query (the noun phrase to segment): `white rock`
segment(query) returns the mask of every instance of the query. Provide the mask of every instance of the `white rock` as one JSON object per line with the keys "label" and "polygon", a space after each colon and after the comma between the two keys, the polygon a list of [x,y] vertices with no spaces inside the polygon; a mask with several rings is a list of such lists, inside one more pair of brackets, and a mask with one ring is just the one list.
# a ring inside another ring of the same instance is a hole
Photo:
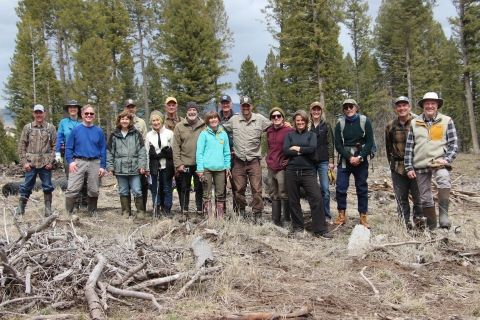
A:
{"label": "white rock", "polygon": [[352,232],[351,236],[350,236],[347,248],[349,256],[359,256],[363,254],[364,250],[368,245],[370,241],[371,234],[370,230],[362,225],[356,225]]}

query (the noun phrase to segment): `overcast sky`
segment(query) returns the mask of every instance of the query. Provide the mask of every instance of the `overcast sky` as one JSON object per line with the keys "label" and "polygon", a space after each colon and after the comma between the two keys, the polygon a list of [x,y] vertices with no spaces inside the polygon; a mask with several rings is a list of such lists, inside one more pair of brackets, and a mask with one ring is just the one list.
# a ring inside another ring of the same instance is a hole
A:
{"label": "overcast sky", "polygon": [[[229,16],[228,25],[234,34],[235,41],[235,45],[231,52],[232,56],[232,61],[231,65],[236,71],[228,75],[224,80],[233,83],[233,88],[225,93],[232,95],[233,102],[238,102],[239,98],[235,89],[235,85],[238,80],[237,72],[239,71],[241,63],[250,55],[251,58],[257,66],[260,73],[264,66],[266,58],[271,47],[275,44],[270,34],[266,31],[266,27],[264,15],[259,11],[267,5],[268,0],[224,0],[226,11]],[[18,1],[14,0],[0,0],[0,32],[1,36],[0,47],[0,96],[4,95],[3,91],[4,85],[10,72],[9,66],[10,60],[13,55],[17,30],[16,23],[18,20],[14,9]],[[442,24],[445,34],[449,37],[451,33],[451,28],[447,19],[452,16],[456,15],[455,9],[450,0],[440,0],[438,6],[434,8],[435,19]],[[341,32],[340,41],[344,48],[344,54],[351,51],[350,39],[344,27]],[[370,9],[369,13],[372,18],[373,23],[382,0],[369,0]],[[0,99],[0,108],[4,107],[6,103],[2,96]]]}

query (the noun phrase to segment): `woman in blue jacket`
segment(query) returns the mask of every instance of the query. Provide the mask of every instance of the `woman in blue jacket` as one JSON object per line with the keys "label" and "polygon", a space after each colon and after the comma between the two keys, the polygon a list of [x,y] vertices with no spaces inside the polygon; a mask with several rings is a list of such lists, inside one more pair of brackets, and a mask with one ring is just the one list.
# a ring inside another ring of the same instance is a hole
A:
{"label": "woman in blue jacket", "polygon": [[197,175],[204,185],[203,190],[203,205],[204,213],[210,217],[213,216],[211,199],[212,179],[215,184],[215,193],[217,217],[222,219],[225,208],[225,188],[226,178],[231,178],[230,167],[231,159],[228,135],[220,124],[221,120],[219,114],[215,111],[208,111],[205,116],[204,120],[206,125],[205,130],[201,132],[197,141],[196,161],[197,163]]}

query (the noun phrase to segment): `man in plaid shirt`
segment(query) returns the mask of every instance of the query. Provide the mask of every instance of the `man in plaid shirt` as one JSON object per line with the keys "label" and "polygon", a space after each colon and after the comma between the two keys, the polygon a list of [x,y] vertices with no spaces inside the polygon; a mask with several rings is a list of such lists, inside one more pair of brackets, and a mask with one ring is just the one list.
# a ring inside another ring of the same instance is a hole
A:
{"label": "man in plaid shirt", "polygon": [[25,179],[24,183],[20,185],[20,195],[19,206],[16,210],[16,214],[24,214],[26,204],[31,194],[36,181],[37,174],[40,177],[44,194],[45,210],[45,216],[49,216],[51,212],[52,193],[54,189],[51,179],[52,173],[52,167],[55,160],[55,152],[57,136],[55,126],[44,121],[46,114],[42,105],[38,104],[34,106],[33,112],[34,122],[26,124],[23,129],[18,148],[18,152],[21,163],[25,171]]}
{"label": "man in plaid shirt", "polygon": [[413,200],[413,220],[416,227],[423,228],[426,226],[426,219],[423,215],[420,199],[420,195],[416,179],[409,179],[405,170],[404,159],[407,136],[410,130],[412,116],[410,112],[411,106],[409,98],[404,96],[399,96],[395,102],[395,110],[397,114],[398,118],[387,123],[385,134],[385,139],[387,155],[390,166],[394,192],[396,198],[397,204],[398,217],[405,222],[408,229],[412,229],[413,226],[410,220],[410,215],[409,192]]}
{"label": "man in plaid shirt", "polygon": [[443,99],[439,98],[437,94],[433,92],[428,92],[417,104],[425,111],[419,116],[412,121],[405,152],[405,169],[409,178],[412,179],[416,178],[420,193],[420,198],[422,205],[424,214],[427,218],[427,223],[430,230],[437,228],[436,214],[433,197],[431,189],[431,179],[432,175],[435,177],[438,187],[439,224],[441,228],[450,228],[451,224],[448,218],[449,197],[450,193],[451,183],[449,172],[451,169],[451,163],[456,157],[458,150],[457,135],[453,120],[449,117],[437,111],[443,106]]}

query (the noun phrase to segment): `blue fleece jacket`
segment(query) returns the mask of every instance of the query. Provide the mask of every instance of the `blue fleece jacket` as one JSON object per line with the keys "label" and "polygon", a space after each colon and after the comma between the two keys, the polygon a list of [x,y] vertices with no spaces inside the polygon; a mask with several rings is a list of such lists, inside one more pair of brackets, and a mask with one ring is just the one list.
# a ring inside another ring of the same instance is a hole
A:
{"label": "blue fleece jacket", "polygon": [[197,172],[202,172],[206,169],[213,171],[221,171],[226,169],[230,169],[231,157],[230,152],[229,139],[227,134],[224,130],[222,126],[219,126],[217,131],[215,132],[208,126],[201,132],[197,141],[196,159],[197,167]]}
{"label": "blue fleece jacket", "polygon": [[73,120],[68,117],[66,117],[60,121],[57,132],[57,139],[56,152],[60,152],[60,150],[62,142],[67,142],[71,131],[75,127],[82,124],[82,120]]}
{"label": "blue fleece jacket", "polygon": [[106,169],[106,139],[103,130],[94,125],[89,127],[83,125],[76,126],[71,132],[66,145],[66,158],[69,164],[72,162],[74,157],[97,158],[101,158],[100,168]]}

